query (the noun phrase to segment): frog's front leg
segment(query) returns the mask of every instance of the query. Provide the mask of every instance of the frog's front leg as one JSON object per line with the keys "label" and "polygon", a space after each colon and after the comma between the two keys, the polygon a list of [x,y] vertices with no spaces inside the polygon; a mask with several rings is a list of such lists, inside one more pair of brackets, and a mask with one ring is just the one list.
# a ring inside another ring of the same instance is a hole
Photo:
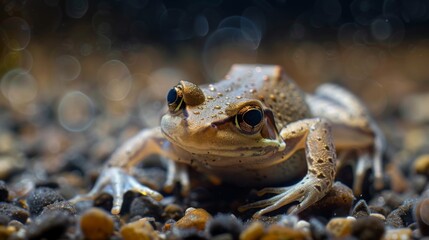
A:
{"label": "frog's front leg", "polygon": [[253,208],[265,208],[255,213],[254,217],[258,217],[264,214],[275,210],[295,201],[299,201],[299,204],[292,208],[289,212],[295,214],[303,210],[325,196],[327,192],[331,189],[335,176],[335,168],[336,156],[330,129],[329,123],[322,119],[306,119],[289,124],[279,133],[285,141],[287,146],[290,145],[283,154],[283,162],[298,150],[305,148],[306,160],[308,168],[306,176],[301,181],[294,185],[289,187],[269,188],[263,189],[257,193],[261,195],[268,193],[273,193],[278,194],[271,198],[242,206],[239,210],[242,211]]}
{"label": "frog's front leg", "polygon": [[98,194],[105,191],[113,195],[113,201],[112,214],[119,214],[122,206],[124,193],[128,191],[134,191],[151,197],[157,200],[161,200],[163,195],[139,183],[131,174],[133,167],[149,156],[154,154],[162,156],[167,165],[167,181],[165,185],[167,189],[171,188],[175,181],[179,180],[184,189],[189,189],[189,182],[186,173],[186,169],[182,166],[177,167],[173,161],[166,159],[175,159],[176,157],[169,143],[164,137],[159,127],[152,129],[145,129],[127,141],[114,152],[102,171],[93,188],[88,194],[78,196],[70,201],[75,202],[85,200],[92,200],[96,198]]}

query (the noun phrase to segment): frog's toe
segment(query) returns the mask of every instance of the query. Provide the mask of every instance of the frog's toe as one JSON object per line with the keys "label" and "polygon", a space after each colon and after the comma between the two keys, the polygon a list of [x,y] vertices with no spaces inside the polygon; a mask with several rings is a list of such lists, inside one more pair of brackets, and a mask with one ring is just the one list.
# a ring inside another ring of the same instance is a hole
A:
{"label": "frog's toe", "polygon": [[69,201],[76,203],[80,201],[90,200],[94,200],[100,193],[104,191],[112,195],[113,199],[113,205],[111,211],[112,214],[117,215],[120,213],[123,202],[123,195],[128,191],[132,191],[141,193],[142,195],[149,196],[157,200],[161,200],[163,195],[139,183],[135,178],[131,176],[122,169],[113,167],[104,170],[98,179],[92,190],[87,194],[78,196]]}
{"label": "frog's toe", "polygon": [[286,192],[291,187],[273,187],[269,188],[264,188],[260,190],[256,193],[258,196],[262,196],[266,194],[278,194]]}
{"label": "frog's toe", "polygon": [[290,187],[276,188],[269,188],[260,190],[264,193],[277,193],[279,194],[268,199],[248,204],[243,206],[238,209],[239,211],[243,211],[254,208],[263,208],[254,214],[253,218],[257,218],[265,214],[276,210],[293,202],[298,201],[298,205],[297,205],[288,210],[290,214],[296,214],[305,209],[323,197],[330,188],[330,185],[323,181],[317,178],[313,177],[306,177],[300,182]]}
{"label": "frog's toe", "polygon": [[168,161],[167,164],[167,177],[166,181],[164,185],[164,191],[168,193],[173,191],[174,188],[177,182],[180,184],[181,188],[181,192],[183,196],[187,196],[190,191],[190,184],[187,166],[183,164],[177,163],[172,161]]}

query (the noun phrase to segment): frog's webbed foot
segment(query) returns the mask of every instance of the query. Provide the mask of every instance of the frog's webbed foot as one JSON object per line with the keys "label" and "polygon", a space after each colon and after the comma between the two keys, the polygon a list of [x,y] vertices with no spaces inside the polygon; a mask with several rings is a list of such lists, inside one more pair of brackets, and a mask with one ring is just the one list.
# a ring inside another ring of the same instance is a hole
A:
{"label": "frog's webbed foot", "polygon": [[181,192],[183,196],[187,196],[190,191],[190,184],[187,166],[183,164],[163,158],[161,158],[162,160],[165,164],[167,168],[167,177],[166,181],[164,185],[164,191],[168,193],[172,192],[177,182],[180,184],[181,188]]}
{"label": "frog's webbed foot", "polygon": [[89,193],[82,195],[77,196],[69,201],[73,203],[86,200],[94,200],[101,192],[105,191],[113,196],[113,205],[111,213],[115,215],[119,214],[122,206],[123,200],[123,195],[128,191],[134,191],[146,196],[149,196],[156,200],[160,200],[164,197],[159,193],[139,183],[134,177],[130,175],[122,169],[117,167],[109,167],[102,172],[93,188]]}
{"label": "frog's webbed foot", "polygon": [[312,176],[307,176],[298,183],[290,187],[266,188],[261,190],[256,194],[261,195],[269,193],[278,194],[268,199],[263,200],[252,203],[242,206],[237,210],[241,211],[245,211],[254,208],[263,208],[255,213],[252,217],[257,218],[267,213],[271,212],[289,204],[293,202],[298,201],[299,203],[288,210],[288,214],[296,214],[305,209],[316,202],[326,194],[326,191],[330,189],[326,182]]}

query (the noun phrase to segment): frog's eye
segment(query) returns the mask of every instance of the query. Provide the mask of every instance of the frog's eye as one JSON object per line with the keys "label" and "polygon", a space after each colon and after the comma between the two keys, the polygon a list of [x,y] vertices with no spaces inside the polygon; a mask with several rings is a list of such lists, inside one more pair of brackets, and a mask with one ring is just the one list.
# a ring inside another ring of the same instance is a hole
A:
{"label": "frog's eye", "polygon": [[180,85],[179,85],[175,87],[171,89],[170,89],[167,95],[167,101],[169,109],[172,112],[176,112],[185,106],[185,104],[183,100],[183,93],[182,89]]}
{"label": "frog's eye", "polygon": [[244,132],[249,134],[253,134],[257,132],[261,129],[263,117],[263,112],[259,106],[247,106],[243,108],[237,113],[237,114],[235,118],[235,123],[237,128]]}

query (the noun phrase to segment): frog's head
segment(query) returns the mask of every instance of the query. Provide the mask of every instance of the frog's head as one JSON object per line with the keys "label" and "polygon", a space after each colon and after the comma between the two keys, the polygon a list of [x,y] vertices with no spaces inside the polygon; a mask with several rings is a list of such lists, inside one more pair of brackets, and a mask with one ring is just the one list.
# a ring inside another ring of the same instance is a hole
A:
{"label": "frog's head", "polygon": [[[227,91],[214,90],[214,87],[205,88],[201,88],[189,82],[181,81],[178,85],[174,87],[168,92],[167,97],[169,112],[162,117],[161,124],[162,131],[166,137],[171,143],[192,154],[197,155],[205,155],[216,156],[220,159],[225,159],[238,157],[243,158],[260,158],[265,155],[274,153],[284,148],[285,144],[281,138],[275,125],[273,115],[270,109],[266,108],[259,100],[242,97],[237,97],[233,92],[226,90]],[[219,89],[223,87],[220,85]]]}

